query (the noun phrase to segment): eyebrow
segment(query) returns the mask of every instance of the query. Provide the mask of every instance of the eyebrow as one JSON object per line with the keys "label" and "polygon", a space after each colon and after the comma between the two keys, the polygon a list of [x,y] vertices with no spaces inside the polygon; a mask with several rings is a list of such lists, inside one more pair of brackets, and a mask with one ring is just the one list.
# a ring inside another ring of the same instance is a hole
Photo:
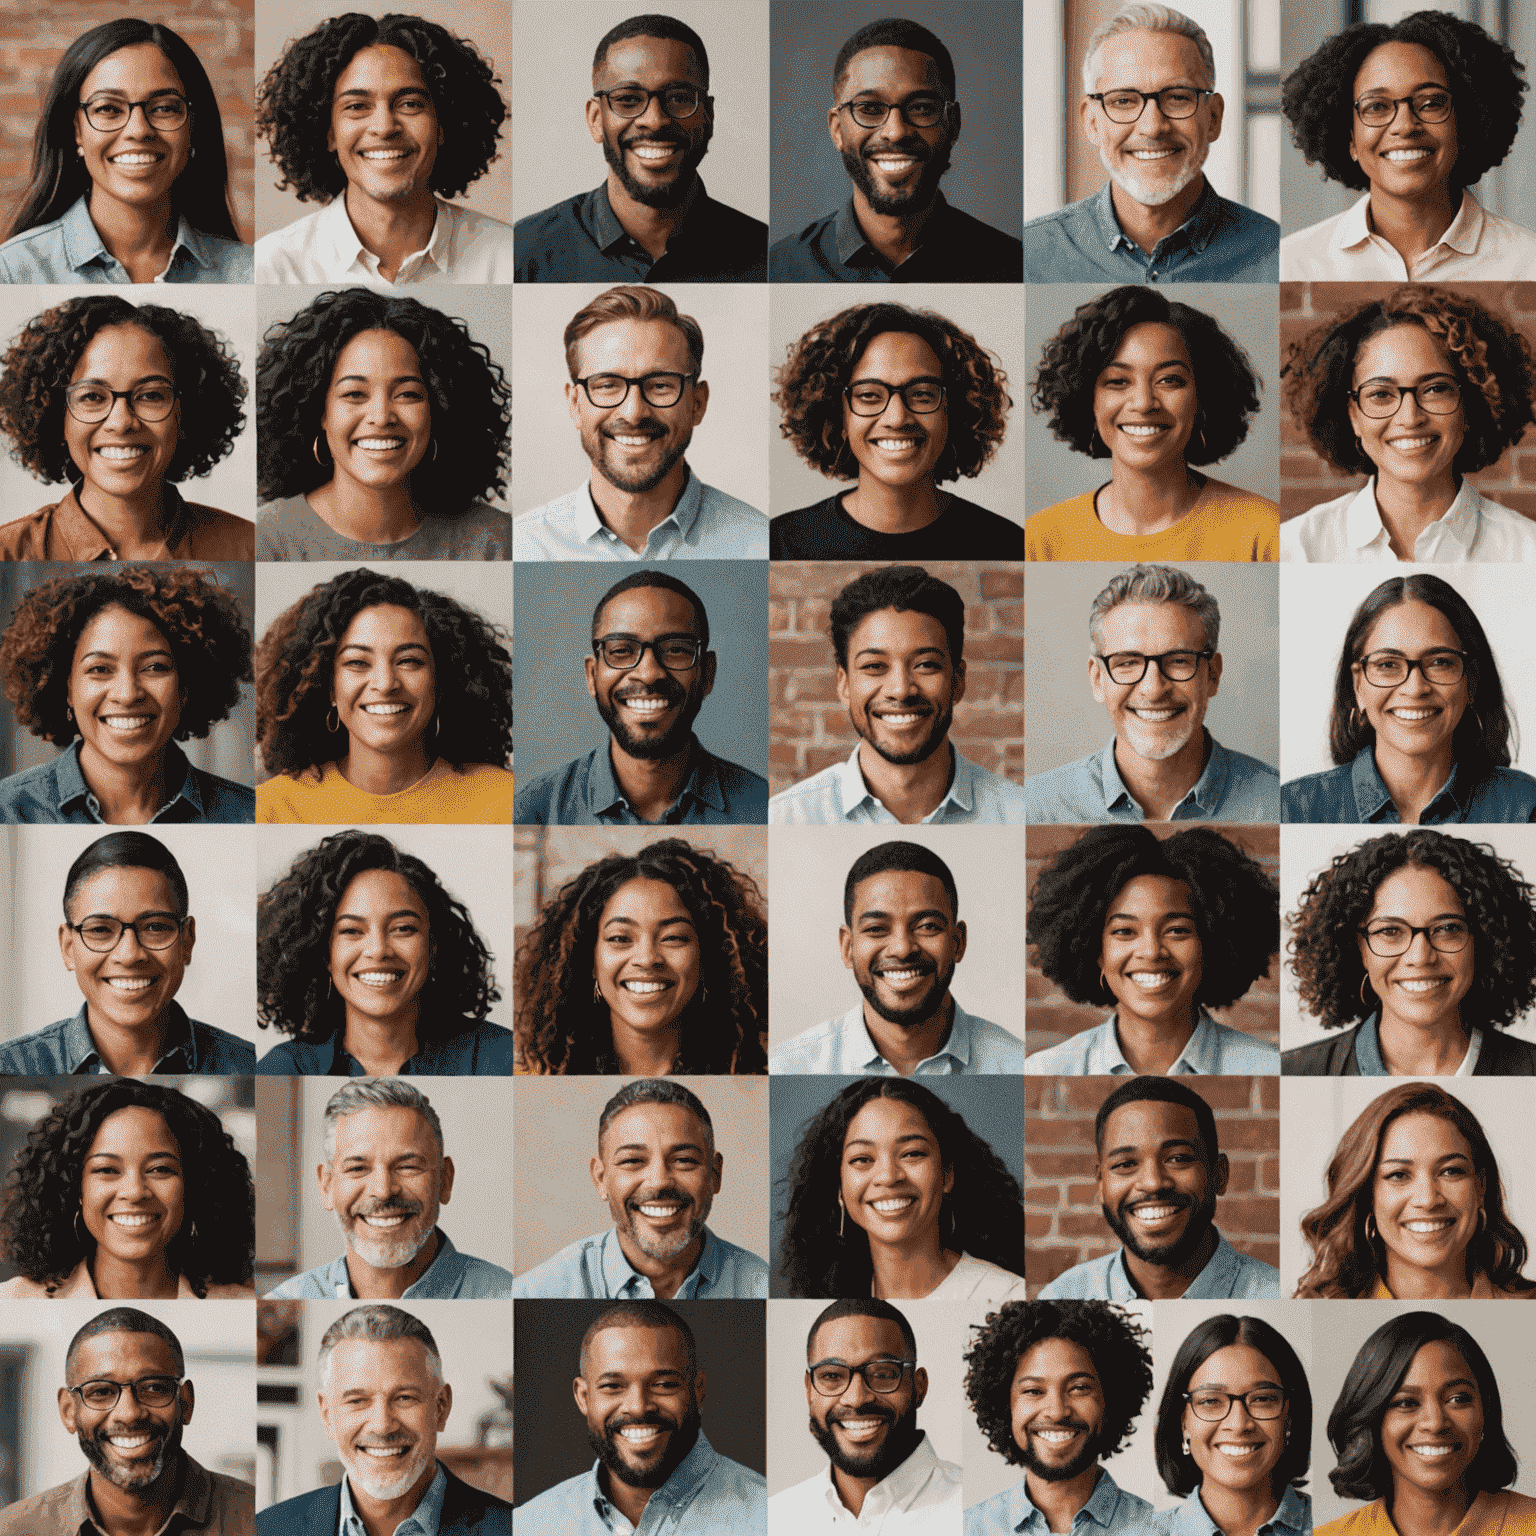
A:
{"label": "eyebrow", "polygon": [[[931,654],[946,657],[948,652],[944,647],[936,645],[918,647],[911,652],[905,653],[913,656],[921,656]],[[865,656],[882,657],[894,654],[890,649],[872,646],[860,648],[855,654],[856,658]]]}
{"label": "eyebrow", "polygon": [[[1449,85],[1440,82],[1425,80],[1410,88],[1411,94],[1425,89],[1450,91]],[[1390,94],[1390,87],[1383,85],[1366,88],[1361,96]]]}
{"label": "eyebrow", "polygon": [[[348,374],[333,381],[333,387],[337,387],[344,383],[351,382],[370,383],[371,379],[367,375],[359,374]],[[392,385],[413,382],[425,386],[419,375],[405,374],[392,377],[388,382]]]}
{"label": "eyebrow", "polygon": [[[694,1142],[681,1142],[670,1145],[663,1149],[664,1153],[669,1154],[681,1151],[695,1151],[702,1152],[702,1146]],[[626,1152],[633,1151],[650,1152],[649,1146],[643,1143],[624,1143],[613,1149],[614,1156]]]}
{"label": "eyebrow", "polygon": [[[950,921],[949,914],[942,909],[921,909],[908,915],[908,921],[915,921],[926,918],[936,918],[945,922]],[[857,914],[857,921],[862,922],[870,920],[890,920],[894,914],[880,909],[871,909]]]}
{"label": "eyebrow", "polygon": [[[88,100],[93,100],[101,96],[119,96],[127,99],[131,92],[119,87],[102,87],[92,92]],[[148,99],[167,94],[184,95],[183,91],[174,86],[163,86],[149,92]]]}
{"label": "eyebrow", "polygon": [[335,99],[339,101],[349,98],[370,99],[378,99],[383,98],[393,100],[403,95],[416,94],[432,97],[428,86],[422,84],[399,87],[387,93],[374,91],[366,88],[354,87],[337,93]]}
{"label": "eyebrow", "polygon": [[[1165,1151],[1177,1148],[1188,1148],[1198,1153],[1202,1152],[1197,1141],[1187,1138],[1171,1138],[1158,1144],[1156,1151]],[[1127,1144],[1106,1150],[1103,1157],[1111,1157],[1124,1154],[1140,1152],[1140,1148],[1132,1144]]]}
{"label": "eyebrow", "polygon": [[[130,653],[140,659],[158,655],[173,656],[172,650],[167,646],[149,648],[140,652]],[[83,654],[81,659],[86,660],[93,656],[114,660],[118,659],[118,653],[109,650],[97,649]]]}
{"label": "eyebrow", "polygon": [[[632,926],[640,926],[639,920],[624,914],[616,914],[607,920],[604,926],[617,923]],[[692,926],[694,922],[690,916],[683,914],[661,919],[658,926],[664,927],[672,924],[685,923]]]}
{"label": "eyebrow", "polygon": [[[168,375],[161,373],[150,373],[136,378],[132,387],[136,388],[143,384],[151,382],[161,382],[173,384],[174,380]],[[96,384],[106,388],[111,388],[111,382],[99,376],[91,375],[71,382],[75,384]]]}
{"label": "eyebrow", "polygon": [[[1421,383],[1440,378],[1456,379],[1453,371],[1448,369],[1437,369],[1418,375],[1414,382]],[[1397,383],[1396,379],[1391,374],[1375,374],[1362,381],[1358,387],[1363,387],[1366,383],[1379,382]]]}
{"label": "eyebrow", "polygon": [[[701,637],[693,630],[672,630],[653,635],[650,644],[671,639],[684,638],[696,640]],[[594,641],[622,640],[643,641],[646,637],[637,633],[625,631],[613,631],[600,635],[594,635]]]}
{"label": "eyebrow", "polygon": [[[413,640],[396,644],[391,648],[393,652],[409,650],[429,651],[428,645]],[[340,651],[360,651],[371,655],[375,653],[376,648],[361,642],[347,642],[340,647]]]}
{"label": "eyebrow", "polygon": [[[1176,910],[1160,914],[1156,920],[1168,920],[1179,918],[1194,921],[1194,914],[1180,910]],[[1106,923],[1119,920],[1142,921],[1137,915],[1129,912],[1108,913],[1105,919]]]}
{"label": "eyebrow", "polygon": [[[1369,923],[1387,921],[1394,921],[1407,924],[1408,920],[1405,916],[1388,913],[1372,915],[1365,920]],[[1464,912],[1452,912],[1449,911],[1435,914],[1428,921],[1434,922],[1449,918],[1464,918]]]}
{"label": "eyebrow", "polygon": [[[1073,1371],[1062,1379],[1069,1383],[1080,1380],[1087,1380],[1101,1385],[1100,1379],[1094,1371]],[[1015,1376],[1014,1382],[1024,1382],[1043,1381],[1053,1379],[1044,1373],[1034,1372],[1026,1375]]]}
{"label": "eyebrow", "polygon": [[[1179,358],[1169,358],[1152,365],[1152,370],[1174,366],[1182,367],[1193,371],[1191,363]],[[1135,366],[1128,362],[1122,362],[1118,360],[1112,360],[1100,371],[1107,371],[1112,368],[1119,367],[1129,369]]]}
{"label": "eyebrow", "polygon": [[[1199,1383],[1197,1387],[1192,1381],[1190,1390],[1209,1389],[1229,1390],[1226,1383],[1220,1379],[1208,1380]],[[1268,1378],[1263,1378],[1254,1382],[1249,1390],[1253,1390],[1266,1387],[1277,1388],[1283,1388],[1282,1382]]]}
{"label": "eyebrow", "polygon": [[[1471,1161],[1470,1152],[1450,1151],[1436,1154],[1432,1161],[1444,1161],[1455,1158],[1467,1161]],[[1403,1165],[1412,1166],[1415,1160],[1410,1157],[1394,1157],[1381,1159],[1381,1166],[1394,1165]]]}
{"label": "eyebrow", "polygon": [[[897,1144],[916,1141],[928,1143],[934,1140],[931,1134],[911,1132],[902,1134],[895,1139]],[[872,1146],[877,1145],[872,1138],[862,1137],[848,1140],[845,1144],[845,1149],[856,1146]]]}
{"label": "eyebrow", "polygon": [[[386,916],[386,921],[391,921],[399,917],[406,916],[419,918],[424,915],[417,909],[413,908],[401,908],[390,912]],[[360,914],[344,913],[338,913],[333,922],[338,923],[347,921],[366,922],[366,917]]]}
{"label": "eyebrow", "polygon": [[[141,921],[151,917],[161,916],[170,917],[177,917],[181,915],[172,909],[164,909],[152,908],[140,912],[135,915],[135,921]],[[79,920],[83,923],[95,919],[110,918],[117,921],[115,914],[104,912],[96,912],[87,915]]]}
{"label": "eyebrow", "polygon": [[[145,1154],[150,1157],[157,1157],[162,1156],[174,1158],[180,1162],[180,1151],[167,1147]],[[88,1152],[87,1158],[111,1158],[117,1160],[123,1160],[124,1154],[113,1151]]]}

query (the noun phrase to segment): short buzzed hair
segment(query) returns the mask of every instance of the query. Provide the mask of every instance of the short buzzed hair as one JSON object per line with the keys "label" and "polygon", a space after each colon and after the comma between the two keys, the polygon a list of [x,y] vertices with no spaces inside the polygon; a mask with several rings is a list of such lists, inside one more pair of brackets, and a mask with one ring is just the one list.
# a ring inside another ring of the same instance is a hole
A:
{"label": "short buzzed hair", "polygon": [[1191,18],[1170,6],[1141,0],[1132,0],[1099,25],[1089,39],[1082,69],[1084,95],[1094,94],[1101,70],[1100,55],[1104,43],[1113,36],[1132,31],[1168,32],[1189,38],[1195,44],[1206,74],[1207,87],[1214,91],[1216,84],[1214,54],[1206,32]]}
{"label": "short buzzed hair", "polygon": [[664,1330],[671,1329],[679,1334],[685,1344],[687,1373],[690,1385],[698,1373],[698,1356],[695,1336],[686,1321],[677,1311],[656,1300],[642,1299],[620,1303],[603,1311],[588,1327],[582,1337],[579,1354],[580,1368],[585,1375],[589,1344],[598,1333],[610,1328],[633,1327]]}
{"label": "short buzzed hair", "polygon": [[889,1303],[881,1299],[853,1297],[835,1300],[819,1314],[808,1331],[806,1345],[809,1363],[816,1334],[825,1323],[852,1316],[867,1317],[893,1322],[899,1327],[905,1348],[914,1359],[918,1356],[915,1335],[906,1317]]}
{"label": "short buzzed hair", "polygon": [[580,342],[603,325],[626,320],[660,320],[671,324],[682,334],[688,349],[690,371],[696,378],[701,375],[704,344],[702,329],[692,316],[681,314],[671,297],[656,289],[642,285],[618,285],[599,294],[575,314],[565,328],[563,339],[569,376],[574,381],[578,376]]}
{"label": "short buzzed hair", "polygon": [[184,1352],[178,1339],[166,1324],[149,1314],[133,1307],[116,1307],[100,1313],[81,1327],[72,1338],[67,1351],[65,1364],[66,1380],[72,1375],[75,1356],[80,1345],[97,1336],[111,1332],[121,1332],[154,1335],[170,1345],[176,1374],[181,1377],[185,1372]]}
{"label": "short buzzed hair", "polygon": [[1103,620],[1112,609],[1124,603],[1175,603],[1189,608],[1200,619],[1207,646],[1214,650],[1218,647],[1221,619],[1217,600],[1207,589],[1184,571],[1168,565],[1139,563],[1117,574],[1094,599],[1089,618],[1089,635],[1096,654],[1103,651]]}
{"label": "short buzzed hair", "polygon": [[385,1343],[411,1339],[421,1344],[439,1385],[444,1381],[441,1355],[430,1329],[418,1317],[390,1304],[374,1303],[353,1308],[331,1324],[323,1335],[317,1359],[322,1386],[328,1390],[328,1374],[331,1355],[337,1345],[345,1340],[362,1340]]}
{"label": "short buzzed hair", "polygon": [[610,1123],[621,1113],[634,1106],[644,1104],[666,1104],[684,1108],[698,1119],[704,1133],[707,1153],[712,1160],[715,1150],[712,1120],[705,1106],[688,1088],[672,1079],[647,1078],[628,1083],[612,1096],[602,1110],[598,1130],[599,1153]]}
{"label": "short buzzed hair", "polygon": [[1176,1079],[1143,1074],[1123,1083],[1109,1094],[1099,1107],[1095,1120],[1095,1151],[1102,1156],[1108,1118],[1121,1107],[1134,1102],[1162,1102],[1186,1108],[1194,1115],[1207,1166],[1214,1167],[1219,1155],[1216,1122],[1209,1104],[1197,1093]]}
{"label": "short buzzed hair", "polygon": [[958,891],[952,872],[940,857],[925,845],[899,840],[880,844],[868,850],[854,862],[845,881],[844,904],[845,923],[852,925],[856,889],[861,882],[878,874],[894,871],[920,873],[939,879],[950,902],[952,919],[958,918]]}
{"label": "short buzzed hair", "polygon": [[951,663],[958,668],[963,662],[964,638],[964,601],[954,587],[915,565],[893,565],[865,573],[842,587],[830,606],[829,623],[837,666],[847,671],[849,636],[863,618],[884,609],[919,612],[937,620],[944,630]]}
{"label": "short buzzed hair", "polygon": [[853,58],[859,53],[875,47],[894,47],[924,54],[932,59],[942,90],[952,101],[956,94],[956,77],[952,57],[943,42],[930,30],[912,21],[899,18],[882,18],[867,24],[854,33],[841,47],[835,59],[832,81],[835,96]]}
{"label": "short buzzed hair", "polygon": [[699,596],[680,579],[663,572],[651,569],[643,569],[623,578],[608,589],[595,605],[592,617],[592,636],[597,637],[599,622],[606,607],[614,598],[628,591],[645,588],[656,588],[670,591],[685,598],[694,610],[698,634],[703,648],[707,651],[709,643],[709,629],[707,613]]}
{"label": "short buzzed hair", "polygon": [[593,57],[594,78],[601,68],[611,47],[619,42],[638,37],[649,37],[682,42],[694,53],[705,89],[709,82],[709,64],[706,49],[698,34],[680,20],[661,14],[649,13],[628,18],[610,29],[599,41]]}
{"label": "short buzzed hair", "polygon": [[420,1113],[436,1140],[440,1161],[445,1151],[445,1141],[439,1116],[426,1096],[404,1079],[394,1077],[352,1078],[335,1092],[327,1102],[324,1114],[323,1146],[327,1165],[333,1167],[337,1123],[343,1118],[373,1107],[406,1107]]}

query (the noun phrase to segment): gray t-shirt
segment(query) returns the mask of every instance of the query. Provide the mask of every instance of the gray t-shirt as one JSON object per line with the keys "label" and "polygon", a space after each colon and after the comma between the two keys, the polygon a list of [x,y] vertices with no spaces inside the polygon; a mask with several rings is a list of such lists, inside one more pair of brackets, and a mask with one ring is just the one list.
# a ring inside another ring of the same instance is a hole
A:
{"label": "gray t-shirt", "polygon": [[259,507],[257,514],[255,558],[260,561],[511,560],[512,548],[512,520],[510,514],[475,500],[459,515],[428,512],[416,532],[398,542],[380,544],[351,540],[337,533],[312,509],[302,495]]}

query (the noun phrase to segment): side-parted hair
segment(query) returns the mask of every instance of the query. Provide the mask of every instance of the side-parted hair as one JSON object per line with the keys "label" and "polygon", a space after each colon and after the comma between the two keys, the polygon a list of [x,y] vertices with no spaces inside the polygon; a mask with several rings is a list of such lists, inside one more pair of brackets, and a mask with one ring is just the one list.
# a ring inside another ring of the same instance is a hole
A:
{"label": "side-parted hair", "polygon": [[623,20],[605,33],[596,46],[592,63],[594,79],[605,62],[608,51],[617,43],[639,37],[647,37],[681,42],[694,53],[706,92],[709,84],[709,61],[704,43],[694,30],[679,20],[659,13],[646,13]]}
{"label": "side-parted hair", "polygon": [[1175,603],[1190,609],[1200,620],[1208,647],[1215,649],[1219,643],[1220,611],[1216,598],[1201,584],[1182,570],[1168,565],[1139,563],[1117,574],[1094,599],[1089,618],[1089,635],[1096,653],[1103,650],[1102,621],[1112,609],[1124,603]]}
{"label": "side-parted hair", "polygon": [[864,880],[886,872],[912,872],[931,876],[939,880],[950,902],[952,919],[958,917],[958,889],[949,866],[927,846],[905,841],[890,841],[871,848],[859,857],[850,868],[845,882],[844,905],[845,924],[852,925],[857,887]]}
{"label": "side-parted hair", "polygon": [[65,1373],[67,1378],[73,1374],[73,1362],[78,1347],[92,1338],[111,1332],[122,1332],[152,1335],[159,1338],[170,1346],[177,1376],[185,1374],[185,1357],[180,1341],[168,1326],[153,1316],[137,1308],[121,1306],[101,1312],[84,1324],[73,1336],[66,1352]]}
{"label": "side-parted hair", "polygon": [[656,289],[641,285],[618,285],[596,296],[574,315],[565,328],[563,339],[569,376],[573,381],[578,378],[580,341],[604,325],[621,321],[663,321],[672,325],[682,334],[688,349],[690,370],[697,380],[701,373],[704,344],[702,328],[692,316],[680,313],[672,298]]}
{"label": "side-parted hair", "polygon": [[1095,1116],[1094,1130],[1096,1154],[1102,1157],[1108,1120],[1115,1111],[1128,1104],[1139,1102],[1160,1102],[1185,1107],[1194,1115],[1201,1145],[1208,1166],[1214,1167],[1220,1152],[1214,1114],[1205,1099],[1178,1079],[1145,1075],[1136,1077],[1118,1087],[1103,1100]]}
{"label": "side-parted hair", "polygon": [[579,1358],[581,1369],[585,1372],[589,1345],[598,1333],[612,1328],[633,1327],[675,1331],[684,1342],[686,1353],[686,1367],[690,1388],[698,1372],[698,1351],[694,1333],[679,1311],[653,1299],[637,1299],[620,1303],[605,1310],[597,1316],[584,1332],[580,1345]]}
{"label": "side-parted hair", "polygon": [[963,662],[965,604],[954,587],[915,565],[892,565],[861,575],[843,587],[832,602],[829,615],[831,636],[838,669],[847,670],[849,637],[854,628],[869,614],[885,609],[923,613],[937,620],[943,626],[950,661],[957,669]]}
{"label": "side-parted hair", "polygon": [[1100,74],[1102,48],[1111,37],[1133,31],[1168,32],[1191,39],[1198,50],[1207,79],[1207,88],[1215,90],[1216,75],[1213,49],[1205,32],[1192,18],[1169,6],[1132,0],[1098,26],[1089,39],[1082,66],[1082,82],[1084,95],[1094,94]]}
{"label": "side-parted hair", "polygon": [[698,1120],[704,1133],[707,1153],[712,1159],[715,1149],[712,1119],[703,1103],[683,1084],[669,1078],[650,1078],[636,1080],[626,1084],[608,1100],[601,1113],[598,1128],[599,1151],[610,1124],[619,1114],[636,1105],[659,1104],[684,1108]]}
{"label": "side-parted hair", "polygon": [[806,1344],[808,1364],[810,1363],[815,1337],[824,1324],[847,1317],[868,1317],[895,1323],[900,1330],[905,1348],[915,1358],[917,1354],[917,1346],[914,1332],[905,1315],[888,1302],[875,1297],[846,1297],[834,1301],[819,1313],[808,1331]]}
{"label": "side-parted hair", "polygon": [[413,1110],[420,1115],[434,1135],[440,1160],[445,1153],[445,1141],[440,1118],[425,1094],[400,1077],[351,1078],[329,1098],[324,1111],[323,1145],[327,1164],[334,1166],[336,1131],[339,1120],[373,1107],[403,1107]]}
{"label": "side-parted hair", "polygon": [[339,1343],[349,1339],[385,1343],[409,1339],[421,1344],[439,1385],[444,1381],[441,1353],[429,1328],[422,1320],[398,1307],[382,1303],[371,1303],[351,1309],[328,1327],[322,1338],[317,1360],[322,1388],[329,1389],[329,1366],[332,1352]]}
{"label": "side-parted hair", "polygon": [[833,66],[832,83],[835,96],[853,57],[863,51],[877,47],[893,47],[927,55],[933,62],[941,86],[948,99],[956,97],[956,74],[951,54],[942,41],[930,30],[912,21],[899,18],[884,18],[866,24],[846,40],[839,50]]}
{"label": "side-parted hair", "polygon": [[688,601],[694,610],[699,637],[705,651],[709,646],[709,628],[707,612],[702,601],[694,591],[681,580],[664,572],[646,569],[634,573],[620,580],[607,590],[595,605],[592,616],[591,634],[596,638],[600,619],[607,605],[615,598],[628,591],[646,588],[657,588],[673,592]]}
{"label": "side-parted hair", "polygon": [[62,901],[65,918],[70,919],[72,902],[80,886],[101,871],[117,868],[141,868],[154,871],[165,877],[175,898],[177,916],[186,917],[189,909],[189,894],[186,879],[177,860],[168,848],[155,837],[137,830],[126,830],[108,834],[94,840],[75,859],[67,874]]}

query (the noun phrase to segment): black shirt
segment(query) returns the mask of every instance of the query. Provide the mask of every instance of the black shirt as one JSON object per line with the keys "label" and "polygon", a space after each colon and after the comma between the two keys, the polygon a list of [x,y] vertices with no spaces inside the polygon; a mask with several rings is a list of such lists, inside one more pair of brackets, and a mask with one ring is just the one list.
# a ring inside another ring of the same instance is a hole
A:
{"label": "black shirt", "polygon": [[653,262],[649,253],[626,233],[610,206],[606,181],[596,189],[515,221],[514,230],[515,280],[519,282],[633,282],[682,281],[761,282],[766,280],[767,225],[710,198],[700,179],[696,196],[683,224],[675,230],[663,255]]}
{"label": "black shirt", "polygon": [[1022,242],[949,205],[940,192],[923,231],[922,244],[896,268],[868,242],[857,219],[852,198],[835,213],[816,220],[799,233],[776,241],[768,254],[769,276],[774,282],[969,282],[1018,283],[1022,281],[1023,251]]}
{"label": "black shirt", "polygon": [[1023,526],[955,495],[937,519],[923,528],[908,533],[886,534],[866,527],[849,515],[840,502],[845,491],[816,504],[773,518],[770,525],[770,558],[776,560],[837,560],[876,559],[894,561],[937,559],[994,559],[1023,560]]}

